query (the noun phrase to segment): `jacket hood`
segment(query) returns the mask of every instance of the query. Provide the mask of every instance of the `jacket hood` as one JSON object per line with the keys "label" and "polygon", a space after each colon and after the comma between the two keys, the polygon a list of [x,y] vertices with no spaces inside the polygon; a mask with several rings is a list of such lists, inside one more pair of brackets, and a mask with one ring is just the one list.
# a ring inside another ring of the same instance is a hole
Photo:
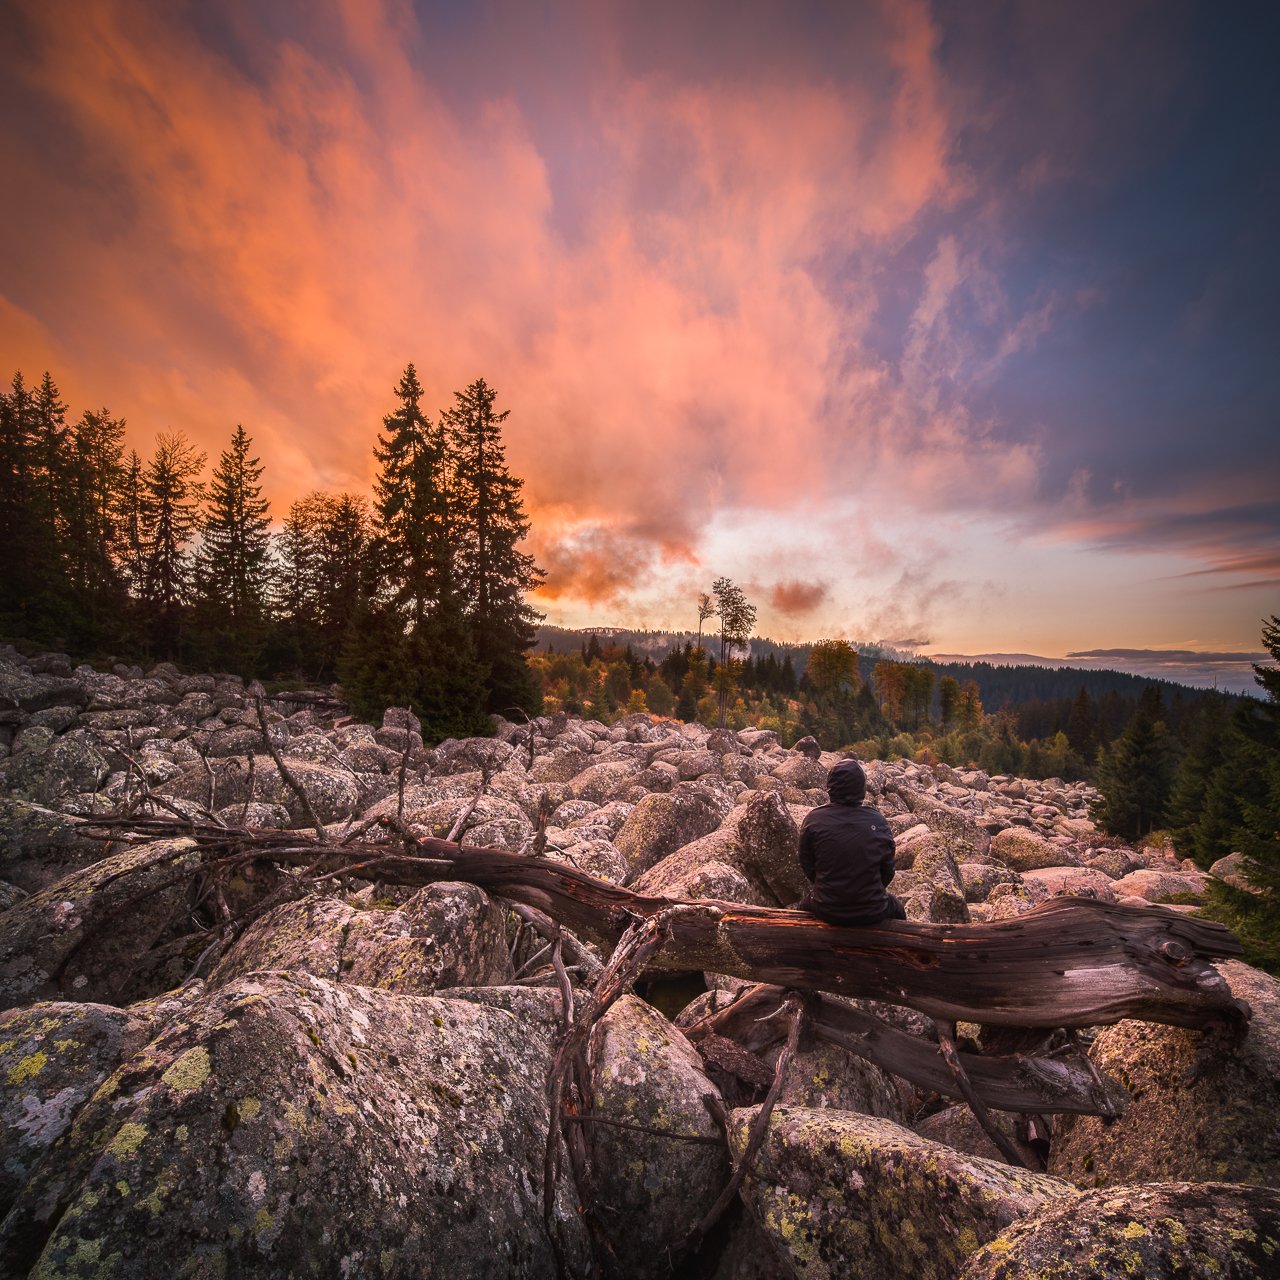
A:
{"label": "jacket hood", "polygon": [[827,778],[827,788],[831,801],[853,805],[860,804],[864,800],[866,791],[866,775],[861,765],[856,760],[843,760],[829,771]]}

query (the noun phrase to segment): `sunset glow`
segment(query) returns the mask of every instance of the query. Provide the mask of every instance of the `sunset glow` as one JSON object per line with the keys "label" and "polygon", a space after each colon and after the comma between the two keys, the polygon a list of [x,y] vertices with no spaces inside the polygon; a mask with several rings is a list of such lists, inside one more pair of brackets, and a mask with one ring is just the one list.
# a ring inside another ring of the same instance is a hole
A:
{"label": "sunset glow", "polygon": [[190,4],[86,2],[9,4],[3,66],[0,342],[6,372],[53,373],[74,413],[103,404],[128,419],[130,443],[146,453],[158,431],[180,430],[215,457],[239,422],[253,435],[276,516],[307,491],[369,488],[372,441],[402,368],[413,361],[436,409],[477,376],[499,389],[512,471],[524,478],[534,552],[548,579],[536,603],[552,623],[695,628],[697,594],[721,574],[742,582],[759,609],[759,633],[785,640],[837,636],[957,653],[1148,649],[1248,652],[1280,599],[1280,410],[1276,32],[1275,8],[1175,4],[1065,5],[416,5],[389,0]]}

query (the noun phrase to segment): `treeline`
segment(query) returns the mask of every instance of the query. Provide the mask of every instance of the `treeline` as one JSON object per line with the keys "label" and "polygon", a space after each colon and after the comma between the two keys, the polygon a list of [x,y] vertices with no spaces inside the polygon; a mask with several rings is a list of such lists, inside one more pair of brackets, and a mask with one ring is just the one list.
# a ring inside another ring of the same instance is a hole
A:
{"label": "treeline", "polygon": [[[835,639],[804,646],[770,646],[752,638],[748,658],[733,662],[727,674],[692,632],[656,659],[662,645],[640,652],[625,637],[652,633],[580,634],[541,628],[546,649],[533,659],[551,704],[604,721],[638,709],[714,724],[721,701],[712,688],[733,683],[726,719],[732,728],[752,724],[779,732],[786,743],[810,733],[827,749],[851,747],[867,758],[908,757],[1030,777],[1088,778],[1094,774],[1101,752],[1121,736],[1147,698],[1157,697],[1161,720],[1176,739],[1185,735],[1209,693],[1117,673],[1071,672],[1077,678],[1072,695],[1006,704],[991,711],[977,678],[960,679],[952,672],[998,670],[982,663],[969,667],[898,661]],[[1056,678],[1047,687],[1061,687],[1062,672],[1023,668]],[[1090,691],[1096,681],[1106,690],[1099,698]]]}
{"label": "treeline", "polygon": [[495,393],[481,378],[468,386],[432,421],[422,408],[423,389],[409,364],[373,448],[379,467],[372,502],[357,493],[313,493],[293,503],[275,533],[250,435],[238,425],[207,479],[206,458],[180,433],[161,434],[149,459],[124,448],[125,422],[104,408],[72,420],[49,373],[32,389],[19,372],[0,396],[0,540],[10,561],[0,580],[0,634],[23,648],[58,648],[78,655],[171,660],[192,667],[277,679],[341,680],[356,709],[371,717],[390,704],[413,705],[430,737],[489,731],[488,711],[537,711],[541,695],[525,661],[537,617],[524,600],[543,574],[518,547],[529,529],[520,494],[522,483],[507,469]]}

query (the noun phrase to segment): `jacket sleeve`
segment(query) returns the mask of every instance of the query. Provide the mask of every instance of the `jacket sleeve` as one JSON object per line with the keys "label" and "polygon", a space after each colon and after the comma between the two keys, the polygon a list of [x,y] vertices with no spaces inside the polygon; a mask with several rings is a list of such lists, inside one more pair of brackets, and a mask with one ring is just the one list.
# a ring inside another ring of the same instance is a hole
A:
{"label": "jacket sleeve", "polygon": [[892,833],[886,837],[886,850],[882,859],[880,870],[882,884],[887,887],[895,877],[895,858],[896,848]]}
{"label": "jacket sleeve", "polygon": [[801,870],[807,880],[813,882],[815,871],[815,855],[812,832],[807,823],[802,825],[799,838],[798,859]]}

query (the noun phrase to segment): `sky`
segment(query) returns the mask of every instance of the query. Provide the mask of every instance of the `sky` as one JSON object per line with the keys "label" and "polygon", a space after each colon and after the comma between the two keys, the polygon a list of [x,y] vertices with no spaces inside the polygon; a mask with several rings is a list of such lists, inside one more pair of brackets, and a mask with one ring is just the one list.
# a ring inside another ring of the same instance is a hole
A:
{"label": "sky", "polygon": [[1259,650],[1260,619],[1280,611],[1280,76],[1280,8],[1266,3],[913,3],[411,3],[407,0],[0,0],[0,350],[4,374],[52,372],[73,411],[107,405],[145,457],[159,431],[181,430],[215,459],[238,422],[253,436],[277,517],[309,490],[368,490],[373,440],[410,360],[437,408],[477,376],[497,388],[511,469],[524,480],[532,550],[548,578],[535,604],[555,624],[695,628],[697,594],[727,575],[758,605],[758,633],[789,641],[840,637],[945,653],[1188,654],[1144,659],[1203,682]]}

